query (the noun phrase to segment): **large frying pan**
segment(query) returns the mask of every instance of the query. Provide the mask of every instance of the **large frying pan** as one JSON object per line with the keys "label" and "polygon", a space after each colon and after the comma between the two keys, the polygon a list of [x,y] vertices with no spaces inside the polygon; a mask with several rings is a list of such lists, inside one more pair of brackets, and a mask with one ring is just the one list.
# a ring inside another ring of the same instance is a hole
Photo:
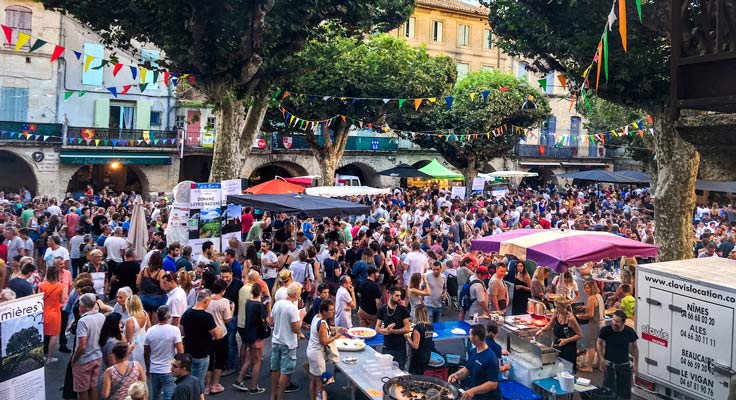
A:
{"label": "large frying pan", "polygon": [[[425,395],[427,400],[460,400],[460,395],[459,390],[455,387],[447,382],[430,376],[412,375],[406,375],[392,378],[383,378],[381,382],[384,382],[383,391],[385,400],[411,400],[414,398],[401,393],[407,388],[415,387],[419,390],[413,390],[413,392]],[[437,396],[431,396],[430,389],[434,389],[441,395]]]}

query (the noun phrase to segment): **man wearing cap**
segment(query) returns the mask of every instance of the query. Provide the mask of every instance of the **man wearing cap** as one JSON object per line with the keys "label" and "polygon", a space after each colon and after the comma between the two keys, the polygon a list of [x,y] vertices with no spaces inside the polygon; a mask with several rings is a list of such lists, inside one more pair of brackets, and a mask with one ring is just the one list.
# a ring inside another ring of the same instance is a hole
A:
{"label": "man wearing cap", "polygon": [[[490,277],[487,266],[481,265],[476,268],[475,274],[469,278],[470,287],[470,291],[469,295],[472,303],[468,311],[464,316],[464,319],[471,319],[477,313],[478,315],[489,314],[490,312],[488,305],[489,304],[484,281]],[[474,281],[481,281],[476,285]]]}

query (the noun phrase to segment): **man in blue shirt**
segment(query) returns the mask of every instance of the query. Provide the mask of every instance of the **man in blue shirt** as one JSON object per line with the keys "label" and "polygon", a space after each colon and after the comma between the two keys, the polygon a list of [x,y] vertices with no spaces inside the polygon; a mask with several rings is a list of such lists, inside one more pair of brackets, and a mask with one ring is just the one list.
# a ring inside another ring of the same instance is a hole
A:
{"label": "man in blue shirt", "polygon": [[498,359],[495,353],[489,349],[485,341],[486,335],[486,328],[480,324],[476,324],[471,327],[469,336],[470,342],[476,347],[470,351],[466,366],[462,368],[448,377],[448,382],[452,384],[457,384],[466,378],[470,378],[469,388],[464,392],[463,399],[494,400],[501,400],[501,391],[498,385],[499,366]]}
{"label": "man in blue shirt", "polygon": [[239,261],[236,258],[236,252],[234,248],[229,248],[225,250],[225,262],[230,265],[232,272],[233,276],[239,279],[242,279],[243,268]]}
{"label": "man in blue shirt", "polygon": [[168,272],[172,272],[177,273],[176,260],[180,254],[180,245],[178,242],[174,242],[169,245],[167,250],[167,254],[163,261],[163,265],[164,271]]}

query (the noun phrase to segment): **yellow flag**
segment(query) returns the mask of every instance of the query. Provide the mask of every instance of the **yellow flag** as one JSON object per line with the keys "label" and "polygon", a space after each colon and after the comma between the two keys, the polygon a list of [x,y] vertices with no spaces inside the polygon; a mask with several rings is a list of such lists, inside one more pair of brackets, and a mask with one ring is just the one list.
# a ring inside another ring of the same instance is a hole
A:
{"label": "yellow flag", "polygon": [[473,102],[476,95],[476,93],[471,93],[469,94],[471,102]]}
{"label": "yellow flag", "polygon": [[592,62],[586,69],[583,73],[582,78],[585,79],[587,78],[588,74],[591,69],[593,65]]}
{"label": "yellow flag", "polygon": [[27,34],[22,32],[19,32],[17,42],[15,48],[16,51],[20,50],[30,39],[30,35]]}
{"label": "yellow flag", "polygon": [[430,103],[434,103],[436,102],[436,98],[434,97],[430,97],[432,98],[428,98],[428,100]]}
{"label": "yellow flag", "polygon": [[148,70],[145,68],[140,68],[140,82],[144,83],[146,82],[146,78]]}
{"label": "yellow flag", "polygon": [[94,57],[89,55],[86,55],[85,59],[84,68],[83,67],[84,72],[87,72]]}

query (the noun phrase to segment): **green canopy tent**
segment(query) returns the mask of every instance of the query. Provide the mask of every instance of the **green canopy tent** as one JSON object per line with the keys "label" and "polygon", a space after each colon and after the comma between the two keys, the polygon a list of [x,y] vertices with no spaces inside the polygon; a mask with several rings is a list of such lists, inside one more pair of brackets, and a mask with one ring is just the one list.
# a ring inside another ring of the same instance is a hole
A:
{"label": "green canopy tent", "polygon": [[430,176],[434,179],[461,180],[465,180],[464,179],[463,175],[449,169],[442,165],[437,159],[433,159],[430,163],[423,167],[418,170]]}

